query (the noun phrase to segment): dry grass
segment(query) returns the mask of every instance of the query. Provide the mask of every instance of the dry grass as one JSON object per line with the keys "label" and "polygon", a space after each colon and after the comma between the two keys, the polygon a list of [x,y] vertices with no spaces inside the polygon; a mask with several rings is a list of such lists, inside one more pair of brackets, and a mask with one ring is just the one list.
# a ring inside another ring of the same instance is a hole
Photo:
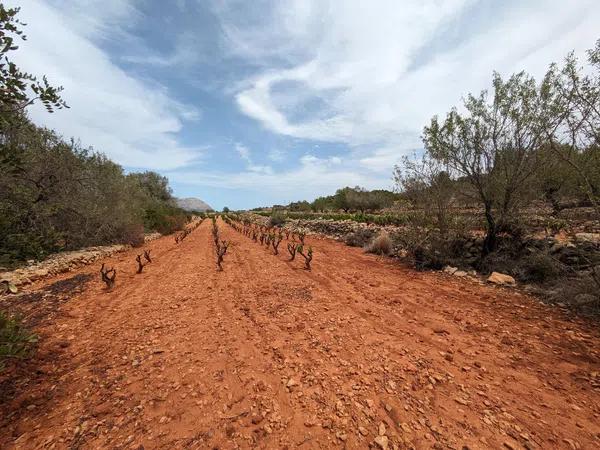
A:
{"label": "dry grass", "polygon": [[392,241],[390,237],[386,231],[381,231],[365,248],[365,252],[381,255],[390,255],[393,248]]}

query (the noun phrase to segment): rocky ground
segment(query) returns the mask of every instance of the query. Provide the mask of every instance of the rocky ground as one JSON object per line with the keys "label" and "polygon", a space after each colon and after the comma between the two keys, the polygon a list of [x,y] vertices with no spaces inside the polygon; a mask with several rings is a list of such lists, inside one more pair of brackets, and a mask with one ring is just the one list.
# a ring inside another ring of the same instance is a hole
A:
{"label": "rocky ground", "polygon": [[[137,248],[120,252],[84,267],[33,283],[20,295],[0,299],[13,310],[24,309],[26,318],[40,335],[39,350],[29,362],[12,366],[0,376],[0,448],[119,448],[126,449],[220,448],[435,448],[580,449],[600,447],[600,333],[597,327],[517,292],[494,286],[483,286],[443,272],[419,272],[328,239],[307,238],[314,251],[313,271],[303,271],[301,261],[289,262],[220,222],[222,237],[231,241],[222,272],[216,272],[210,222],[206,221],[179,245],[169,236],[144,245],[152,250],[153,262],[135,275]],[[117,268],[117,285],[106,292],[97,272],[101,261]]]}
{"label": "rocky ground", "polygon": [[[524,237],[520,240],[507,241],[493,258],[481,264],[481,249],[483,245],[483,233],[473,233],[454,238],[451,244],[454,254],[444,254],[442,259],[447,266],[446,273],[453,273],[458,276],[471,276],[476,279],[486,279],[490,273],[495,271],[504,272],[521,282],[524,289],[554,303],[566,303],[577,309],[585,309],[588,313],[597,314],[598,294],[589,275],[595,265],[597,273],[600,262],[600,232],[580,231],[585,228],[580,226],[568,233],[563,230],[555,234],[540,231]],[[350,220],[340,221],[313,219],[311,220],[290,220],[285,226],[292,229],[322,235],[355,246],[363,247],[382,231],[386,233],[392,238],[392,251],[390,256],[398,257],[409,262],[406,238],[410,241],[410,235],[420,240],[420,235],[400,227],[359,223]],[[571,285],[583,284],[572,280],[578,277],[583,279],[588,278],[589,289],[583,288],[571,289]],[[586,229],[597,229],[597,222],[585,222]],[[474,272],[476,266],[482,273]],[[514,281],[502,284],[514,284]]]}

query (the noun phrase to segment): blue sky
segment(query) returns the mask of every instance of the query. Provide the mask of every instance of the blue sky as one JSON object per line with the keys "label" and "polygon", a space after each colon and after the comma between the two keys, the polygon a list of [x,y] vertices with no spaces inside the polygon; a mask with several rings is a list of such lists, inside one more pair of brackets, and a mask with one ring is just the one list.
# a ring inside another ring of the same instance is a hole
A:
{"label": "blue sky", "polygon": [[8,5],[21,7],[28,37],[13,59],[34,74],[47,74],[52,83],[65,86],[64,97],[72,108],[48,115],[37,105],[29,111],[34,121],[103,152],[129,170],[155,170],[168,177],[177,197],[199,197],[218,209],[227,206],[238,209],[314,198],[349,184],[371,188],[392,188],[391,171],[402,156],[421,150],[420,131],[431,117],[459,104],[463,95],[489,87],[493,69],[505,75],[522,70],[541,77],[550,62],[561,60],[571,49],[582,55],[600,36],[600,10],[596,0],[504,0],[391,0],[387,1],[331,0],[179,0],[169,1],[147,0],[9,0]]}

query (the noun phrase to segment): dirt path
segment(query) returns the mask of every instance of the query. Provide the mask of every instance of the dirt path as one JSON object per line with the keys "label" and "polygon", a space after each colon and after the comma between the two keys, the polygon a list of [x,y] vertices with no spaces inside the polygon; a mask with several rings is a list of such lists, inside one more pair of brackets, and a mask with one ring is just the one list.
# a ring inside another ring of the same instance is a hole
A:
{"label": "dirt path", "polygon": [[134,251],[122,253],[107,261],[118,268],[117,286],[113,292],[104,291],[94,265],[34,287],[46,293],[25,306],[30,319],[60,288],[81,281],[80,292],[54,301],[43,317],[36,318],[42,339],[37,356],[17,373],[9,373],[0,386],[0,448],[164,448],[303,448],[466,448],[599,448],[600,442],[600,333],[590,325],[563,318],[559,312],[517,293],[458,280],[441,273],[419,273],[335,242],[308,238],[315,249],[314,271],[303,271],[300,260],[290,263],[220,222],[222,236],[234,242],[225,258],[225,272],[216,272],[208,220],[177,246],[170,236],[148,244],[155,259],[140,275],[134,275]]}

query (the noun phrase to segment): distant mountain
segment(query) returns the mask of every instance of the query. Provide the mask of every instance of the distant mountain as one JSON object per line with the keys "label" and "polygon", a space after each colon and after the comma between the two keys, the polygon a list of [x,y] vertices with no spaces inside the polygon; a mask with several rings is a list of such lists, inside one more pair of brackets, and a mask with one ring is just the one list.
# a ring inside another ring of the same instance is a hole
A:
{"label": "distant mountain", "polygon": [[190,211],[200,211],[200,212],[208,210],[212,210],[213,208],[205,202],[197,198],[191,197],[189,198],[180,198],[176,199],[178,206],[183,209]]}

